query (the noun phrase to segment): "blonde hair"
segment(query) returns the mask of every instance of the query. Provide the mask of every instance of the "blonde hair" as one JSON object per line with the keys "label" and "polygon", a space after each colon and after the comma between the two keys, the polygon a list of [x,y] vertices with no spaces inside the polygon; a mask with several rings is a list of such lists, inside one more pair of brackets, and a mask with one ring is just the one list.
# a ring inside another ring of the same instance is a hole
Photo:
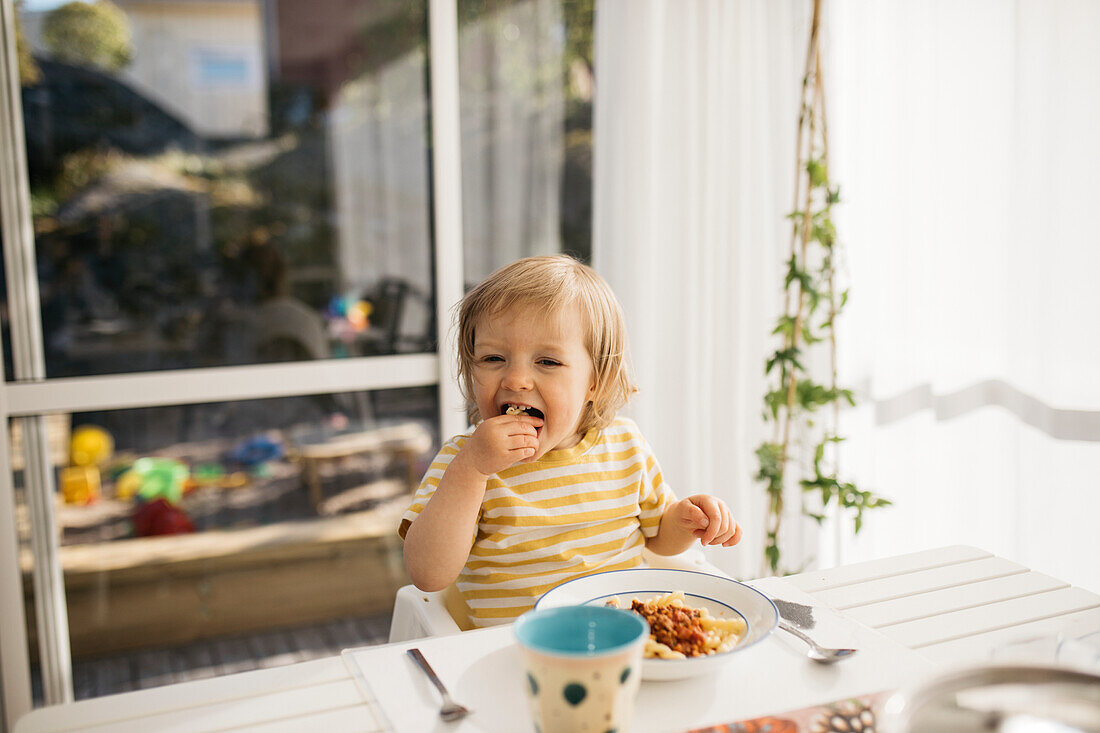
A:
{"label": "blonde hair", "polygon": [[516,307],[533,306],[546,313],[560,313],[570,306],[578,306],[583,320],[585,346],[591,358],[595,381],[595,396],[582,412],[578,431],[582,436],[592,429],[605,427],[611,423],[617,412],[637,390],[628,363],[625,321],[621,306],[606,281],[592,269],[570,256],[560,255],[523,258],[498,269],[467,294],[458,306],[458,373],[460,388],[467,402],[468,416],[473,425],[482,420],[474,399],[473,380],[475,329],[480,319],[492,316]]}

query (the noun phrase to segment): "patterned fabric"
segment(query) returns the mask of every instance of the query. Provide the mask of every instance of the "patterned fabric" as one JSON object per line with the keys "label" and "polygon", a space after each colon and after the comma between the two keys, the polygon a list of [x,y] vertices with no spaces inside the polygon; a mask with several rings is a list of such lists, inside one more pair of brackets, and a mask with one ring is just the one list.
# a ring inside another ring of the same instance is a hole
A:
{"label": "patterned fabric", "polygon": [[877,711],[882,709],[891,693],[887,690],[789,712],[776,716],[768,716],[735,722],[692,729],[686,733],[876,733],[880,716]]}
{"label": "patterned fabric", "polygon": [[[469,556],[456,584],[470,610],[470,622],[479,627],[508,622],[531,608],[541,594],[565,581],[596,572],[641,566],[645,538],[656,536],[664,509],[676,499],[664,481],[655,456],[632,420],[618,417],[608,428],[590,431],[575,447],[546,453],[538,462],[515,465],[489,478]],[[401,522],[399,532],[402,538],[437,488],[447,466],[469,438],[469,433],[448,440],[431,464]]]}

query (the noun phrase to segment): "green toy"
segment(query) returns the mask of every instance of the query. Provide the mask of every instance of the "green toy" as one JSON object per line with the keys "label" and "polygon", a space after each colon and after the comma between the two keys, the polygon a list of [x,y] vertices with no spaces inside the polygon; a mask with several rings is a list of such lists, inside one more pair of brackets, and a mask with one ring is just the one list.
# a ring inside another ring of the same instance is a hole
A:
{"label": "green toy", "polygon": [[145,457],[135,461],[130,471],[141,478],[141,485],[137,492],[141,500],[148,502],[162,497],[171,504],[179,504],[183,493],[184,482],[188,478],[189,468],[181,462],[173,459],[152,457]]}

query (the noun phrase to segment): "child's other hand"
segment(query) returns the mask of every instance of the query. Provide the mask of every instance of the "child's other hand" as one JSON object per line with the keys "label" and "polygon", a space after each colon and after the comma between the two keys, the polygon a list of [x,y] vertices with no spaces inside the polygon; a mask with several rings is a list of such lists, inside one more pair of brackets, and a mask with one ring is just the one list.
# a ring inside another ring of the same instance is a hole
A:
{"label": "child's other hand", "polygon": [[488,476],[495,474],[519,462],[532,459],[539,446],[537,428],[543,425],[542,419],[525,415],[502,415],[484,420],[476,429],[470,439],[462,449],[472,467],[481,474]]}
{"label": "child's other hand", "polygon": [[672,508],[676,523],[691,532],[704,545],[720,545],[728,548],[740,542],[742,535],[740,526],[733,518],[726,503],[713,496],[701,494],[686,498],[676,503]]}

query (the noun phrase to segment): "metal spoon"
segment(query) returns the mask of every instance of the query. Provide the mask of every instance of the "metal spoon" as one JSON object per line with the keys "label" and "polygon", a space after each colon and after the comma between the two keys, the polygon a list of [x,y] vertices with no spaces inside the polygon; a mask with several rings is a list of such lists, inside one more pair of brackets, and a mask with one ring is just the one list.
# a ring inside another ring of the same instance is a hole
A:
{"label": "metal spoon", "polygon": [[440,711],[440,717],[447,722],[459,720],[470,712],[467,708],[455,702],[452,698],[442,682],[418,648],[409,648],[407,653],[427,676],[440,693],[443,701],[443,705]]}
{"label": "metal spoon", "polygon": [[809,645],[806,656],[813,661],[822,664],[831,664],[850,657],[858,652],[858,649],[842,648],[826,648],[821,646],[808,636],[798,629],[782,620],[778,624],[779,628],[801,639]]}

